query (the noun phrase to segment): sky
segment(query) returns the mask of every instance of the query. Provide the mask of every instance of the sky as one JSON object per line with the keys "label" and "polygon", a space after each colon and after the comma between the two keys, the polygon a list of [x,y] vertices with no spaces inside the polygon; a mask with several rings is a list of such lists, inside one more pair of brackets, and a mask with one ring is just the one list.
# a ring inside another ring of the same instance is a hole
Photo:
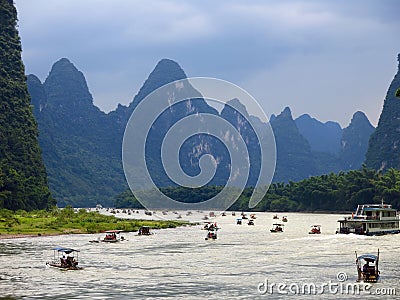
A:
{"label": "sky", "polygon": [[279,114],[287,105],[291,108],[294,118],[306,113],[321,121],[337,121],[344,127],[348,126],[354,111],[364,111],[373,125],[377,124],[388,87],[397,71],[397,55],[400,51],[400,6],[398,0],[286,0],[232,1],[136,0],[14,0],[18,12],[19,28],[23,51],[22,55],[27,74],[35,74],[44,82],[54,62],[66,56],[85,76],[95,105],[105,112],[115,109],[118,103],[128,105],[159,60],[169,58],[179,63],[188,77],[206,76],[227,80],[245,89],[257,100],[268,115]]}

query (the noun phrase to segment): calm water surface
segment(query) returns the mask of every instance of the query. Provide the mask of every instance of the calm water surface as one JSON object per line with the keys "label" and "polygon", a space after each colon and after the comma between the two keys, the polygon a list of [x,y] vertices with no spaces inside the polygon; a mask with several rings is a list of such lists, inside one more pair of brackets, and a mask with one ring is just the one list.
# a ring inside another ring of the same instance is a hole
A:
{"label": "calm water surface", "polygon": [[[336,235],[337,221],[342,215],[287,213],[288,219],[283,233],[273,234],[269,230],[274,222],[272,213],[258,213],[254,226],[248,226],[246,219],[241,226],[236,224],[236,215],[215,218],[221,228],[216,241],[208,241],[204,239],[206,232],[198,226],[153,231],[153,236],[138,236],[133,233],[125,233],[126,241],[115,244],[93,244],[88,242],[103,235],[70,235],[50,237],[24,238],[9,240],[0,240],[0,295],[24,299],[286,299],[290,297],[300,299],[400,299],[400,260],[399,255],[400,235],[373,237],[349,235]],[[300,289],[305,284],[315,284],[319,293],[322,285],[331,282],[338,285],[356,282],[355,249],[360,253],[375,253],[379,247],[381,254],[381,281],[371,287],[371,292],[392,293],[394,289],[397,295],[350,295],[331,292],[326,287],[322,295],[294,295],[297,285]],[[65,271],[45,266],[46,261],[52,260],[55,245],[80,249],[79,261],[84,270],[76,271]],[[309,235],[308,231],[313,224],[321,224],[322,235]],[[271,284],[286,284],[287,288],[281,290],[288,294],[279,294],[276,288],[271,290]],[[346,273],[347,280],[340,282],[337,278],[337,273]],[[260,294],[266,286],[270,287],[265,294]],[[138,217],[143,217],[142,211]]]}

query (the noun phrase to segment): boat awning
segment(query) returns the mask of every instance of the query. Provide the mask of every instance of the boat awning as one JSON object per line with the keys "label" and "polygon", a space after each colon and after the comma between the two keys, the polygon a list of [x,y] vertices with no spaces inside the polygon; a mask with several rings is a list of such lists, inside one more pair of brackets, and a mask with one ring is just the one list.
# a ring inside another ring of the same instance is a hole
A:
{"label": "boat awning", "polygon": [[57,248],[53,248],[54,251],[63,252],[67,254],[74,252],[79,252],[81,251],[69,248],[59,247],[55,247]]}
{"label": "boat awning", "polygon": [[358,255],[357,260],[361,260],[362,259],[366,261],[372,262],[376,261],[377,257],[378,256],[370,254],[367,254],[363,255],[359,256]]}
{"label": "boat awning", "polygon": [[122,230],[109,230],[105,231],[105,233],[119,233],[124,231]]}

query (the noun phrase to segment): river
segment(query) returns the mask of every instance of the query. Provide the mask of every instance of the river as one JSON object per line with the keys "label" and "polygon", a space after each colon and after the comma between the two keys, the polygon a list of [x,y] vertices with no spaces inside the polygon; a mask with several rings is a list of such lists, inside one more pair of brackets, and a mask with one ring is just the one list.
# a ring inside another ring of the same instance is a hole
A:
{"label": "river", "polygon": [[[341,235],[335,234],[338,219],[345,215],[287,213],[288,221],[285,225],[283,233],[273,233],[269,230],[274,222],[272,213],[257,213],[254,227],[247,225],[247,219],[240,225],[236,225],[236,217],[229,214],[212,219],[219,223],[218,239],[214,241],[205,241],[206,232],[200,225],[153,231],[153,236],[138,236],[134,233],[124,233],[126,241],[113,244],[88,242],[103,236],[103,234],[50,236],[0,240],[0,296],[21,299],[286,299],[291,296],[296,299],[388,299],[400,299],[399,241],[400,235],[373,236]],[[355,252],[376,254],[379,247],[381,255],[380,261],[381,281],[365,288],[369,291],[363,291],[363,284],[356,284]],[[64,271],[47,266],[45,262],[52,259],[54,246],[68,247],[80,250],[78,264],[85,269],[77,271]],[[318,235],[307,234],[312,224],[320,224],[322,233]],[[344,287],[348,284],[358,286],[360,295],[354,295],[353,290]],[[307,289],[307,285],[315,287],[315,291]],[[145,217],[142,212],[133,217]],[[201,217],[195,213],[190,218]],[[169,217],[177,217],[170,212]],[[183,220],[186,214],[182,212]]]}

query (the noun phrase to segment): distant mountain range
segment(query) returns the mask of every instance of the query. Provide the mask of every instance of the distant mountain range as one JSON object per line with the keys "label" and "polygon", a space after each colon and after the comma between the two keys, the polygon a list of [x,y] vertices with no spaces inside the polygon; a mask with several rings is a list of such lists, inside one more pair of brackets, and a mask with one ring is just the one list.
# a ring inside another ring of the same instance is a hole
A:
{"label": "distant mountain range", "polygon": [[[94,104],[83,74],[67,59],[63,58],[55,63],[43,84],[35,75],[28,75],[28,87],[39,128],[39,140],[48,173],[50,187],[60,206],[71,204],[75,206],[92,206],[98,203],[110,205],[117,194],[127,189],[121,162],[121,147],[123,134],[129,117],[137,105],[151,92],[167,83],[186,78],[186,74],[176,62],[166,59],[160,60],[128,107],[120,104],[117,109],[107,114],[99,110]],[[374,129],[363,112],[356,112],[347,128],[342,129],[337,122],[323,123],[305,114],[294,120],[288,106],[277,116],[272,116],[270,122],[275,135],[277,150],[277,163],[274,181],[300,180],[311,176],[359,168],[364,160],[369,138]],[[160,166],[160,147],[163,135],[175,122],[183,117],[201,112],[218,115],[229,122],[240,131],[246,142],[250,157],[251,166],[248,187],[255,184],[259,169],[259,153],[257,141],[253,131],[244,117],[228,106],[224,107],[220,113],[206,102],[199,93],[197,98],[187,103],[178,104],[158,120],[150,133],[149,153],[146,158],[154,180],[160,186],[168,186],[173,184]],[[180,157],[183,169],[189,174],[197,174],[199,170],[198,160],[200,156],[207,153],[213,155],[219,163],[217,173],[210,184],[224,184],[229,175],[229,158],[223,145],[203,134],[185,143]],[[253,116],[249,116],[260,126],[266,126]],[[233,105],[241,105],[240,100],[232,99]],[[184,93],[188,91],[175,89],[172,93]],[[194,89],[190,85],[185,89]]]}

